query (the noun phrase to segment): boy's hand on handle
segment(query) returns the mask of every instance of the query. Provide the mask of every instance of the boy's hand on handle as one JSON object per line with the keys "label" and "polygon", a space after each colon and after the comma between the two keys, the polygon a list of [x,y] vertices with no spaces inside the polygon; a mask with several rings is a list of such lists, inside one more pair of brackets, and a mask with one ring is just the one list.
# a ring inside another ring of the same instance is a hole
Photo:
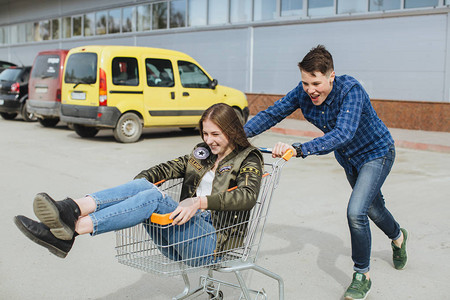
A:
{"label": "boy's hand on handle", "polygon": [[196,197],[192,198],[188,198],[180,202],[177,208],[174,210],[170,216],[170,219],[174,219],[173,220],[172,224],[177,225],[181,225],[185,223],[191,219],[196,213],[199,208],[200,210],[200,197]]}
{"label": "boy's hand on handle", "polygon": [[279,142],[273,147],[272,152],[272,156],[273,158],[282,157],[290,148],[293,152],[293,156],[295,157],[297,154],[296,150],[290,145],[285,143]]}

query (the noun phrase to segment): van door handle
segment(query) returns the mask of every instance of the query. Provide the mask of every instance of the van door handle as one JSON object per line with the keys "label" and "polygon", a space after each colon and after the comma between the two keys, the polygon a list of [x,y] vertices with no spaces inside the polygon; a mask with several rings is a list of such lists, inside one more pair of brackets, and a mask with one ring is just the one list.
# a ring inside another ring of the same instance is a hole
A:
{"label": "van door handle", "polygon": [[171,92],[170,95],[171,93],[171,99],[175,99],[175,92]]}
{"label": "van door handle", "polygon": [[183,95],[184,96],[188,96],[191,95],[187,92],[183,92],[182,96]]}

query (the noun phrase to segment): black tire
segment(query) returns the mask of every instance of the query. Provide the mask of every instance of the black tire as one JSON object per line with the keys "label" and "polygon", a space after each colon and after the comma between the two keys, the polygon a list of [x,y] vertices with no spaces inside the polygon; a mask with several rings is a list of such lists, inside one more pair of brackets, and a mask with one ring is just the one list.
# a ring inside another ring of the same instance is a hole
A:
{"label": "black tire", "polygon": [[98,132],[100,130],[94,127],[89,127],[82,125],[78,124],[74,124],[74,128],[75,132],[81,137],[86,138],[94,137]]}
{"label": "black tire", "polygon": [[233,108],[237,115],[242,125],[244,125],[246,120],[244,118],[243,114],[241,110],[237,108]]}
{"label": "black tire", "polygon": [[13,120],[17,115],[17,113],[5,113],[4,112],[0,113],[0,114],[2,117],[3,118],[6,120]]}
{"label": "black tire", "polygon": [[21,114],[23,118],[26,122],[33,122],[37,120],[37,117],[32,113],[28,111],[27,106],[26,100],[25,100],[22,105]]}
{"label": "black tire", "polygon": [[139,140],[142,134],[142,130],[143,126],[142,121],[139,116],[134,113],[129,112],[122,115],[119,119],[114,130],[114,136],[117,141],[123,143],[133,143]]}
{"label": "black tire", "polygon": [[44,127],[55,127],[59,121],[59,118],[38,118],[39,123]]}

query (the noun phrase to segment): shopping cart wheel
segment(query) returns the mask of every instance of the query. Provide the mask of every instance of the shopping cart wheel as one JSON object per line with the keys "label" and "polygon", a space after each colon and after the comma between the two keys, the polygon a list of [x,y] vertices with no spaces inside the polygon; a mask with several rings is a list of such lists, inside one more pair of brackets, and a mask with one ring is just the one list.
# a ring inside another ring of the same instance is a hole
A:
{"label": "shopping cart wheel", "polygon": [[220,290],[219,290],[216,297],[215,293],[208,292],[209,296],[209,299],[219,300],[223,300],[223,292]]}

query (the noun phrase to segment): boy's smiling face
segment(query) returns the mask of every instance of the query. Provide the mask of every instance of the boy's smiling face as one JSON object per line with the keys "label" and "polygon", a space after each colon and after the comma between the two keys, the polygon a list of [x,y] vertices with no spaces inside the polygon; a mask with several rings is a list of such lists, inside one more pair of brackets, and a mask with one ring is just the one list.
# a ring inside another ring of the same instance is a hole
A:
{"label": "boy's smiling face", "polygon": [[301,70],[302,85],[304,90],[309,96],[313,104],[317,106],[321,105],[326,99],[332,90],[333,86],[333,82],[335,77],[335,72],[333,71],[329,74],[325,75],[318,71],[313,73],[309,73]]}

